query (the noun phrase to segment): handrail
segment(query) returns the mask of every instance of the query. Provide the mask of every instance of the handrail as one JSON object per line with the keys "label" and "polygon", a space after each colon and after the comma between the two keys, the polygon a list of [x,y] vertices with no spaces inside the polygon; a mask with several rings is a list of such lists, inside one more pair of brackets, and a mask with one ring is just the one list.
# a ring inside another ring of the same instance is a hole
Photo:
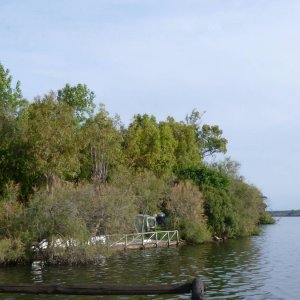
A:
{"label": "handrail", "polygon": [[178,232],[178,230],[164,230],[162,231],[156,231],[144,232],[140,232],[125,234],[120,234],[122,233],[118,234],[117,233],[113,234],[105,235],[106,236],[118,236],[123,235],[132,236],[141,234],[145,234],[160,233],[176,232]]}
{"label": "handrail", "polygon": [[[176,241],[176,245],[180,244],[179,243],[179,236],[177,230],[173,230],[169,231],[157,231],[137,233],[123,234],[114,234],[105,236],[107,246],[111,247],[120,246],[124,245],[126,250],[129,245],[140,245],[144,247],[145,245],[154,244],[157,246],[163,242],[169,246]],[[117,239],[113,240],[111,244],[108,242],[112,239],[110,238],[114,238],[117,237]],[[159,238],[158,235],[162,235]],[[147,239],[144,238],[147,237]]]}

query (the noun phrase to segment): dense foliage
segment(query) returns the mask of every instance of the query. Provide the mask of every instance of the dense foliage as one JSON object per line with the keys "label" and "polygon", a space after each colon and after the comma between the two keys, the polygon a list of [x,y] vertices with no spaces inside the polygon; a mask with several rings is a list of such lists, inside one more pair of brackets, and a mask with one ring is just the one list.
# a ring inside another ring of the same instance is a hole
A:
{"label": "dense foliage", "polygon": [[[218,153],[226,153],[227,140],[222,136],[222,130],[216,125],[202,124],[200,113],[195,110],[182,121],[177,121],[171,117],[159,122],[154,116],[137,114],[129,125],[124,127],[118,116],[110,116],[102,104],[95,113],[95,94],[82,84],[74,86],[67,85],[58,91],[52,91],[42,97],[37,97],[30,103],[23,98],[19,82],[14,86],[10,73],[0,63],[0,263],[10,263],[30,260],[37,254],[33,251],[42,240],[50,245],[43,254],[45,260],[52,262],[74,262],[70,257],[79,262],[89,262],[100,250],[87,245],[90,238],[102,234],[134,231],[133,221],[136,214],[155,214],[163,211],[167,217],[166,227],[179,229],[182,238],[197,243],[211,239],[212,235],[231,237],[254,234],[260,221],[266,222],[264,198],[257,188],[246,183],[238,173],[238,164],[230,160],[209,165],[205,161],[205,157]],[[60,254],[54,245],[57,239],[66,244]],[[69,243],[76,240],[76,248]]]}

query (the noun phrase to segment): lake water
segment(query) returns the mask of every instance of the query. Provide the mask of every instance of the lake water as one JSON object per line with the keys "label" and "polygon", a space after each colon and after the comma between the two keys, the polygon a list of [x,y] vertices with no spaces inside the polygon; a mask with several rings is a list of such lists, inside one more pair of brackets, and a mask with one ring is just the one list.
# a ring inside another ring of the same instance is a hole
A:
{"label": "lake water", "polygon": [[[107,260],[102,265],[83,267],[43,267],[37,264],[30,267],[21,266],[0,268],[0,283],[21,283],[41,282],[46,283],[87,283],[91,284],[104,283],[147,284],[182,283],[191,281],[196,277],[201,277],[206,285],[208,299],[300,299],[300,218],[281,218],[277,224],[263,227],[263,233],[259,236],[228,241],[217,244],[213,243],[197,246],[182,246],[178,248],[149,249],[142,251],[130,251],[118,254]],[[176,296],[121,297],[79,296],[62,296],[4,295],[2,299],[8,298],[23,299],[73,299],[77,300],[88,299],[190,299],[190,294]]]}

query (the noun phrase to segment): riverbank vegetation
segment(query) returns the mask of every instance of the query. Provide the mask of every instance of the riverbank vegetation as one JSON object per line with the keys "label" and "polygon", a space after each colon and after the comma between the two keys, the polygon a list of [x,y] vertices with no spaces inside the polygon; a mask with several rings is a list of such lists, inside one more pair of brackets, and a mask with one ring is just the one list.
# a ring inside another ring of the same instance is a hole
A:
{"label": "riverbank vegetation", "polygon": [[[161,212],[166,214],[166,222],[163,226],[167,229],[179,229],[181,237],[189,242],[200,243],[211,239],[213,235],[228,238],[255,234],[260,222],[271,222],[262,193],[254,186],[249,184],[239,175],[237,163],[227,158],[222,162],[207,164],[206,159],[210,155],[226,153],[227,141],[218,125],[202,124],[201,114],[194,109],[182,122],[170,117],[160,122],[153,116],[145,114],[134,115],[129,125],[125,126],[117,115],[111,116],[102,104],[96,109],[95,95],[86,85],[80,84],[73,86],[68,85],[57,91],[52,91],[30,102],[23,98],[19,82],[14,85],[9,71],[0,64],[0,263],[18,263],[31,261],[38,256],[45,261],[52,263],[88,263],[100,260],[106,250],[101,243],[91,243],[93,237],[115,233],[128,233],[134,230],[134,216],[139,213],[152,215]],[[40,251],[39,247],[46,244],[48,249]]]}

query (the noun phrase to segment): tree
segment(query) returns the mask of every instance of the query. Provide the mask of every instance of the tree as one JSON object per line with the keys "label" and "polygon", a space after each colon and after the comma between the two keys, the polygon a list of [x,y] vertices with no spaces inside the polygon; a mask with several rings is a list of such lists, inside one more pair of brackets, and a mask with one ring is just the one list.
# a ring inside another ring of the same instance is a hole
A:
{"label": "tree", "polygon": [[89,90],[85,84],[78,84],[75,86],[71,86],[68,84],[66,84],[65,87],[57,92],[57,98],[58,102],[65,103],[71,107],[76,118],[80,122],[85,121],[87,116],[91,116],[94,110],[95,106],[93,102],[95,98],[94,92]]}
{"label": "tree", "polygon": [[226,139],[222,137],[222,130],[216,125],[210,125],[204,124],[198,132],[198,140],[201,153],[201,155],[203,158],[207,156],[212,155],[216,153],[226,153],[227,149],[226,147],[227,143]]}
{"label": "tree", "polygon": [[224,174],[216,170],[215,170],[204,164],[202,164],[202,165],[194,167],[186,167],[178,168],[176,173],[180,180],[186,180],[188,179],[193,181],[200,189],[201,191],[204,187],[208,186],[211,186],[218,190],[228,190],[230,182],[230,178],[229,178]]}
{"label": "tree", "polygon": [[160,134],[158,125],[154,116],[150,116],[146,115],[138,115],[134,116],[133,122],[129,126],[128,131],[126,135],[125,142],[125,152],[128,165],[133,168],[139,170],[147,169],[152,171],[156,171],[159,164],[160,156]]}
{"label": "tree", "polygon": [[165,196],[168,189],[168,186],[166,182],[160,178],[156,177],[154,173],[150,171],[144,170],[143,172],[139,172],[131,177],[131,186],[134,193],[136,197],[136,206],[139,213],[153,215],[161,211],[161,207]]}
{"label": "tree", "polygon": [[199,167],[191,167],[179,169],[177,173],[180,180],[188,179],[192,180],[199,188],[203,194],[205,199],[204,203],[205,213],[207,217],[210,231],[220,236],[234,236],[238,234],[237,213],[234,206],[234,201],[230,194],[230,184],[231,182],[229,177],[222,173],[213,169],[206,165],[203,165]]}
{"label": "tree", "polygon": [[[27,105],[27,101],[23,98],[19,80],[13,87],[12,79],[9,70],[4,68],[4,67],[0,62],[0,171],[0,195],[4,193],[6,183],[8,183],[11,179],[19,183],[22,179],[24,183],[28,177],[23,172],[26,161],[26,146],[22,138],[23,135],[21,123],[24,116],[24,110]],[[22,185],[23,190],[24,185]]]}
{"label": "tree", "polygon": [[123,163],[122,142],[122,136],[118,128],[120,125],[118,116],[110,117],[103,104],[95,117],[89,118],[81,130],[81,137],[83,149],[82,156],[82,173],[85,173],[87,178],[92,178],[95,184],[100,185],[106,183],[110,172],[114,168]]}
{"label": "tree", "polygon": [[164,122],[160,122],[159,124],[160,142],[160,156],[156,170],[158,174],[171,173],[176,164],[176,160],[175,151],[177,143],[174,137],[172,128],[169,123]]}
{"label": "tree", "polygon": [[204,186],[202,190],[205,198],[205,213],[208,219],[208,224],[210,231],[218,236],[227,237],[234,237],[239,235],[238,218],[238,213],[235,208],[235,204],[228,190],[222,190],[218,189],[213,186]]}
{"label": "tree", "polygon": [[195,166],[199,165],[201,157],[200,156],[197,141],[197,134],[195,126],[193,125],[186,124],[182,122],[176,122],[173,118],[169,117],[167,119],[167,124],[172,128],[174,139],[176,142],[174,152],[176,158],[176,162],[175,167],[180,168],[183,166]]}
{"label": "tree", "polygon": [[206,156],[210,156],[216,153],[226,153],[227,149],[226,147],[227,141],[222,135],[222,131],[219,126],[215,125],[202,124],[201,119],[205,112],[201,114],[195,109],[193,109],[190,115],[186,115],[186,123],[189,125],[194,126],[197,133],[197,138],[199,150],[201,154],[201,158],[205,158]]}
{"label": "tree", "polygon": [[254,186],[248,184],[244,182],[240,179],[232,179],[230,186],[230,195],[233,200],[238,222],[238,236],[247,236],[258,232],[257,227],[259,223],[261,215],[265,212],[265,206],[261,192]]}
{"label": "tree", "polygon": [[12,81],[12,77],[10,74],[9,70],[4,68],[4,67],[0,62],[0,131],[2,127],[3,128],[5,120],[10,120],[16,118],[21,110],[27,105],[27,101],[23,98],[20,86],[19,80],[13,88]]}
{"label": "tree", "polygon": [[36,171],[42,174],[45,179],[48,192],[52,192],[59,178],[63,179],[66,176],[75,177],[79,169],[79,163],[76,124],[71,109],[67,104],[57,101],[55,93],[51,92],[42,99],[37,98],[35,102],[30,105],[28,109],[28,127],[27,138],[31,148],[31,153],[37,163],[36,167]]}
{"label": "tree", "polygon": [[243,176],[242,176],[239,174],[240,164],[239,162],[233,160],[232,161],[230,157],[226,157],[223,161],[215,162],[211,164],[211,167],[216,170],[224,174],[233,179],[237,179],[243,180]]}

